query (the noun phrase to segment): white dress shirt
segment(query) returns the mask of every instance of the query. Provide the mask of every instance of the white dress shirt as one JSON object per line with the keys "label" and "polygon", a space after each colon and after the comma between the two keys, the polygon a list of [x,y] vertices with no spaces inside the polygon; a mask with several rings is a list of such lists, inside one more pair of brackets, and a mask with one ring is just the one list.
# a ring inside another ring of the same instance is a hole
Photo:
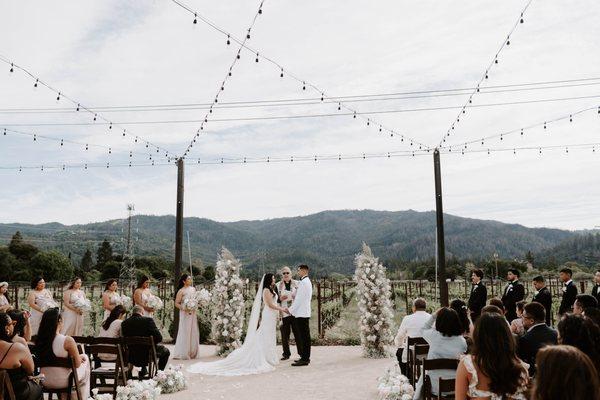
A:
{"label": "white dress shirt", "polygon": [[[403,318],[394,341],[398,348],[406,348],[407,337],[422,337],[423,328],[425,324],[429,319],[431,315],[425,311],[417,311],[412,314],[408,315]],[[407,351],[404,351],[402,355],[402,361],[407,363]]]}
{"label": "white dress shirt", "polygon": [[293,303],[289,309],[290,313],[295,317],[300,318],[310,318],[311,316],[312,284],[308,276],[306,276],[300,280]]}

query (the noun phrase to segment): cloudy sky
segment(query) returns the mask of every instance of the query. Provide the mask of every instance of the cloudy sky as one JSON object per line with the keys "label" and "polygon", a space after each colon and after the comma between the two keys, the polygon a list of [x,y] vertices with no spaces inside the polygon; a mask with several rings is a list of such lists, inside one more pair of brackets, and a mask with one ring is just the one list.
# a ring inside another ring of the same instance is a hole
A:
{"label": "cloudy sky", "polygon": [[[0,222],[44,222],[81,223],[124,217],[126,203],[134,203],[138,213],[163,215],[175,212],[176,169],[172,166],[119,168],[115,165],[149,163],[145,140],[179,155],[185,150],[204,116],[236,54],[236,45],[227,46],[225,37],[168,0],[128,1],[8,1],[0,4],[0,56],[25,68],[57,89],[116,124],[113,130],[81,111],[46,88],[34,86],[35,80],[18,69],[11,73],[9,64],[0,63],[0,128],[89,144],[89,151],[80,145],[15,134],[0,135],[0,168],[0,180]],[[396,152],[413,150],[408,141],[377,132],[380,123],[432,147],[438,144],[471,91],[481,77],[528,1],[321,1],[266,0],[247,44],[285,67],[284,78],[275,66],[244,50],[207,125],[188,156],[188,161],[246,157],[279,157]],[[537,226],[583,229],[600,225],[600,147],[543,149],[541,156],[537,147],[600,142],[600,115],[594,110],[523,132],[468,145],[468,155],[457,154],[462,143],[548,121],[600,104],[600,3],[595,1],[534,0],[481,87],[447,143],[457,145],[451,154],[442,154],[445,211],[457,215]],[[185,214],[225,221],[303,215],[328,209],[429,210],[434,208],[432,155],[384,159],[186,166]],[[188,5],[228,32],[243,38],[257,10],[259,2],[186,0]],[[329,96],[360,96],[345,104],[376,120],[370,126],[337,110],[337,101],[319,101],[319,93],[288,77],[292,74],[323,89]],[[256,117],[317,115],[335,114],[327,117],[248,120]],[[108,164],[112,168],[69,168],[69,164]],[[278,103],[238,103],[265,100],[290,100]],[[152,156],[157,163],[164,163],[163,153]],[[509,151],[486,154],[487,148]],[[66,170],[47,168],[66,163]],[[18,171],[18,167],[45,167]]]}

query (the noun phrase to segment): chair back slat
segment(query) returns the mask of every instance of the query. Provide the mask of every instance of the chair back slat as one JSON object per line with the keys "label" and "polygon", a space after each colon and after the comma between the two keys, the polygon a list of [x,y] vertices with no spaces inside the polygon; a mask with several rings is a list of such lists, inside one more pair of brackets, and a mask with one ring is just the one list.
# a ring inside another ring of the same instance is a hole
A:
{"label": "chair back slat", "polygon": [[439,377],[439,388],[437,400],[454,400],[455,398],[454,392],[455,392],[455,378],[443,378]]}
{"label": "chair back slat", "polygon": [[69,398],[72,391],[75,390],[77,400],[86,400],[90,393],[86,393],[85,399],[82,395],[79,383],[79,379],[77,370],[74,359],[71,357],[61,358],[63,357],[57,357],[51,362],[39,361],[39,367],[57,367],[71,370],[67,383],[67,386],[63,388],[54,389],[49,389],[43,386],[42,387],[43,393],[56,394],[67,393]]}
{"label": "chair back slat", "polygon": [[445,369],[452,369],[456,370],[458,366],[459,360],[453,359],[424,359],[423,362],[423,366],[425,371]]}

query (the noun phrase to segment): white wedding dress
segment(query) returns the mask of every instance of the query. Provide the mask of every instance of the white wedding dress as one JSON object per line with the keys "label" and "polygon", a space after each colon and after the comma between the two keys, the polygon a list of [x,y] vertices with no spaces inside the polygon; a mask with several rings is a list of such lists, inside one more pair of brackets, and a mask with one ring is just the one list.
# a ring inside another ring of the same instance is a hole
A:
{"label": "white wedding dress", "polygon": [[[276,330],[279,312],[263,304],[262,315],[260,326],[257,330],[261,307],[263,287],[261,282],[254,301],[245,341],[242,346],[229,354],[226,358],[212,362],[199,362],[188,367],[187,372],[207,375],[234,376],[257,374],[273,371],[279,362],[276,350]],[[277,296],[273,301],[277,303]]]}

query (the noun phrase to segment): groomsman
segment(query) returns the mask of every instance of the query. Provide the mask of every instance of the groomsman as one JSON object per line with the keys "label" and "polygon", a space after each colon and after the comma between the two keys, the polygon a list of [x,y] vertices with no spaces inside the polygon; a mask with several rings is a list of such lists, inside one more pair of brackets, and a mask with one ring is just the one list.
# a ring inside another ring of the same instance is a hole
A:
{"label": "groomsman", "polygon": [[533,285],[536,290],[532,299],[532,302],[536,302],[541,304],[545,310],[545,321],[547,326],[550,326],[552,302],[552,296],[549,290],[545,285],[544,277],[540,275],[533,278]]}
{"label": "groomsman", "polygon": [[568,268],[564,268],[560,270],[559,277],[563,283],[562,294],[562,298],[561,303],[559,309],[559,316],[569,312],[572,312],[575,301],[578,293],[577,288],[572,279],[572,270]]}
{"label": "groomsman", "polygon": [[[299,282],[293,279],[292,280],[291,269],[286,266],[281,269],[282,280],[276,284],[276,289],[278,293],[278,301],[283,308],[288,308],[291,306],[297,290]],[[281,313],[282,321],[280,329],[283,350],[282,361],[289,359],[291,355],[289,343],[290,333],[293,332],[295,340],[297,341],[298,334],[293,323],[294,317],[288,314]]]}
{"label": "groomsman", "polygon": [[508,284],[505,289],[501,300],[503,302],[506,312],[506,319],[510,322],[517,318],[516,309],[516,303],[524,299],[525,295],[525,290],[523,285],[518,281],[520,276],[520,272],[516,269],[509,269],[507,275]]}
{"label": "groomsman", "polygon": [[291,364],[294,366],[304,366],[309,365],[310,361],[311,347],[311,340],[309,322],[311,314],[312,284],[308,276],[309,267],[303,264],[298,267],[298,274],[300,280],[294,301],[288,311],[294,318],[293,322],[296,326],[296,331],[299,336],[295,336],[298,352],[300,355],[300,359]]}
{"label": "groomsman", "polygon": [[597,270],[594,277],[594,281],[595,283],[592,289],[592,296],[594,296],[598,302],[599,306],[600,304],[600,270]]}
{"label": "groomsman", "polygon": [[468,302],[468,306],[473,324],[478,319],[481,313],[481,309],[486,305],[487,299],[487,289],[482,281],[484,275],[482,269],[473,269],[471,273],[472,288]]}

